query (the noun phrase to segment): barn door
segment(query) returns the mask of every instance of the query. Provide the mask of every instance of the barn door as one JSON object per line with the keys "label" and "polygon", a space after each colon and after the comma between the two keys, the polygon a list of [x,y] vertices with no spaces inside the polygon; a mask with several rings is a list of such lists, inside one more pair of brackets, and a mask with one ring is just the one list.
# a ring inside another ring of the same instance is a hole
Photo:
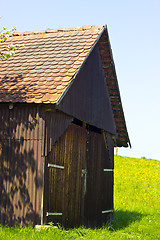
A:
{"label": "barn door", "polygon": [[87,162],[87,190],[85,206],[85,213],[86,225],[91,226],[96,226],[101,223],[101,205],[102,179],[102,173],[103,175],[102,168],[102,146],[103,142],[102,135],[93,131],[88,131],[87,142],[86,160]]}
{"label": "barn door", "polygon": [[[113,162],[110,160],[109,151],[107,143],[108,142],[105,136],[100,132],[100,133],[93,131],[88,131],[86,155],[87,167],[87,190],[85,208],[86,209],[85,214],[86,224],[89,226],[101,226],[102,224],[107,222],[110,218],[109,214],[113,212],[113,165],[112,167]],[[111,146],[111,150],[113,150],[113,146]]]}
{"label": "barn door", "polygon": [[50,162],[50,158],[47,160],[49,160],[46,167],[47,167],[48,177],[48,194],[46,214],[47,222],[56,222],[61,223],[62,221],[62,216],[64,212],[64,201],[65,201],[63,192],[64,192],[65,179],[64,172],[64,165],[59,165],[56,163]]}
{"label": "barn door", "polygon": [[104,222],[109,221],[112,219],[113,211],[113,187],[114,169],[114,143],[112,138],[110,134],[108,133],[107,133],[102,137],[104,137],[104,141],[106,146],[105,152],[106,150],[106,156],[108,160],[106,162],[106,158],[104,156],[103,165],[103,172],[102,177],[103,175],[102,182],[103,180],[102,189],[102,221]]}
{"label": "barn door", "polygon": [[52,149],[48,156],[46,166],[47,178],[45,182],[45,187],[47,190],[45,196],[46,208],[45,212],[45,216],[46,222],[60,223],[64,226],[69,227],[75,226],[80,224],[83,220],[84,214],[84,196],[86,192],[86,167],[85,163],[86,149],[86,137],[87,133],[86,130],[74,124],[71,124]]}
{"label": "barn door", "polygon": [[56,143],[49,154],[46,162],[47,181],[45,181],[45,189],[47,189],[45,196],[46,207],[45,208],[45,216],[46,222],[60,223],[64,226],[69,227],[73,227],[77,225],[83,224],[91,226],[95,226],[102,225],[102,223],[107,221],[110,213],[112,214],[113,208],[113,167],[110,160],[108,148],[107,148],[103,134],[94,130],[84,128],[72,123]]}

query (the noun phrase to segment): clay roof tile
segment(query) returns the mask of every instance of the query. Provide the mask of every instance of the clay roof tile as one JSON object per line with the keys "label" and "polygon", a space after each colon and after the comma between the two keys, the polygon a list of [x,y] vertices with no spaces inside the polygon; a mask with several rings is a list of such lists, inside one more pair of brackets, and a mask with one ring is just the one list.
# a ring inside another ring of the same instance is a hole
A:
{"label": "clay roof tile", "polygon": [[[16,32],[12,34],[11,33],[7,43],[21,44],[25,45],[17,50],[15,56],[7,60],[1,62],[0,69],[1,76],[0,77],[0,102],[12,101],[15,102],[19,101],[23,102],[48,103],[48,102],[55,103],[63,92],[65,88],[70,82],[72,78],[80,67],[103,29],[103,26],[98,27],[94,26],[84,26],[82,27],[52,29],[48,29],[44,31],[37,31],[20,33]],[[18,95],[23,91],[23,97]],[[4,47],[2,43],[2,48]]]}

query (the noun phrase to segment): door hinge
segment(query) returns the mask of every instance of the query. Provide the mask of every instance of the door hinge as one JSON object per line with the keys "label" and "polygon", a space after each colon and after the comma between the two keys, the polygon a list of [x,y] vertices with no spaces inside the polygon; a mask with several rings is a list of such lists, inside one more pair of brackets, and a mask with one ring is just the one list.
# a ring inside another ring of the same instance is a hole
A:
{"label": "door hinge", "polygon": [[48,163],[48,167],[59,168],[60,169],[64,169],[64,166],[56,165],[57,164],[52,164]]}

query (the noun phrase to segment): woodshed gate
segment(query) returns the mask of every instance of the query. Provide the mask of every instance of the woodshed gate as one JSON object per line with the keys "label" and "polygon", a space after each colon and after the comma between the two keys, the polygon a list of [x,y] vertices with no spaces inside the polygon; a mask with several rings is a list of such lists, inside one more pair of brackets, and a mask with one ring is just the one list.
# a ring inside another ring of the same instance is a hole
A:
{"label": "woodshed gate", "polygon": [[46,177],[45,181],[46,189],[46,197],[47,195],[45,210],[45,222],[59,222],[66,226],[77,226],[82,224],[89,226],[105,223],[109,219],[113,212],[113,155],[109,153],[108,149],[106,147],[103,135],[100,130],[89,126],[85,128],[72,123],[58,141],[53,148],[46,160]]}

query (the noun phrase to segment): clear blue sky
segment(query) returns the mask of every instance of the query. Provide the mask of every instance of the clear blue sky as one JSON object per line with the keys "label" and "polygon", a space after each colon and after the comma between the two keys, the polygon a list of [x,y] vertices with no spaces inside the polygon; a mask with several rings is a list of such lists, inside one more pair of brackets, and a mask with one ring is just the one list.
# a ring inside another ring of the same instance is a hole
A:
{"label": "clear blue sky", "polygon": [[132,145],[132,149],[119,148],[118,153],[119,155],[142,158],[143,157],[160,160],[160,98],[160,0],[99,0],[95,1],[87,0],[76,1],[70,0],[61,0],[57,1],[51,0],[29,0],[25,1],[15,0],[6,0],[1,2],[0,11],[0,29],[4,26],[10,28],[15,24],[17,27],[17,31],[24,32],[24,31],[43,30],[50,28],[67,27],[87,25],[100,25],[107,24],[116,68],[125,117],[130,138]]}

